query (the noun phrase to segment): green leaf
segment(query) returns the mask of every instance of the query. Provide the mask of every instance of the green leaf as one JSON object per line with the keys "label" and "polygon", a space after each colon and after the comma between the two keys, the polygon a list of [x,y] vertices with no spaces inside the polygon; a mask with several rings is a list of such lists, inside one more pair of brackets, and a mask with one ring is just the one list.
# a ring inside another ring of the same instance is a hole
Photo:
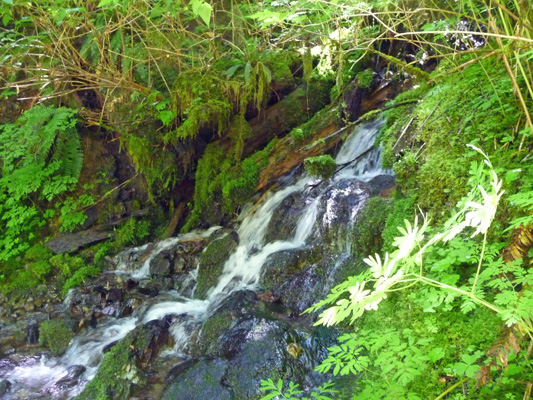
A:
{"label": "green leaf", "polygon": [[13,0],[2,0],[3,2],[9,4],[9,5],[13,5]]}
{"label": "green leaf", "polygon": [[435,347],[437,348],[433,348],[428,354],[428,357],[431,362],[434,363],[439,360],[443,358],[445,355],[445,354],[444,350],[440,347]]}
{"label": "green leaf", "polygon": [[195,16],[199,16],[208,27],[209,27],[212,10],[212,6],[209,4],[201,0],[192,0],[189,4],[192,8],[192,10]]}
{"label": "green leaf", "polygon": [[117,0],[101,0],[97,6],[98,7],[103,7],[107,5],[112,3],[115,4],[117,3]]}

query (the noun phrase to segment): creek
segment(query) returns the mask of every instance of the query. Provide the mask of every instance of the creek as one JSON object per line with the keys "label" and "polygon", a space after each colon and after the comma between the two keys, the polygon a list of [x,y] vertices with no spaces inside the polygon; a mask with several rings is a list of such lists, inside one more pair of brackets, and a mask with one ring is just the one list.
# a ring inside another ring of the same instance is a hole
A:
{"label": "creek", "polygon": [[[13,354],[0,360],[0,381],[9,382],[10,388],[4,395],[5,400],[36,399],[68,399],[79,395],[97,373],[103,352],[141,326],[164,320],[173,348],[155,352],[159,356],[150,358],[152,375],[157,375],[157,368],[166,369],[162,379],[135,392],[139,398],[190,398],[245,399],[257,397],[260,379],[266,379],[274,375],[298,381],[305,387],[312,387],[324,381],[312,369],[326,356],[324,347],[334,343],[335,336],[312,327],[312,316],[302,320],[299,313],[325,296],[332,287],[352,272],[357,255],[352,254],[352,228],[366,201],[380,185],[391,180],[390,173],[380,168],[380,149],[373,146],[382,122],[373,122],[355,128],[337,153],[336,164],[345,166],[328,181],[320,182],[297,170],[286,177],[256,205],[246,206],[232,229],[216,227],[183,235],[124,251],[117,256],[114,270],[108,272],[106,279],[135,287],[136,296],[125,294],[109,312],[100,311],[105,317],[88,327],[81,328],[62,357],[54,357],[42,352],[22,355]],[[64,313],[68,314],[87,294],[78,288],[70,293],[64,303]],[[184,257],[184,248],[195,244],[199,250]],[[123,313],[116,311],[128,303],[132,312]],[[215,377],[214,382],[202,386],[207,376]],[[172,273],[158,273],[166,266]],[[221,325],[213,324],[214,318],[222,319]],[[155,276],[164,276],[158,282]]]}

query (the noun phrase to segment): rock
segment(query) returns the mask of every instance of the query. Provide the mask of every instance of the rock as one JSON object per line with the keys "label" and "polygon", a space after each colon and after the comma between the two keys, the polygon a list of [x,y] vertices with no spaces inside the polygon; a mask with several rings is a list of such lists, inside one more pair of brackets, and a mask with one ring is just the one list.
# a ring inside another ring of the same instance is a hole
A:
{"label": "rock", "polygon": [[105,232],[93,229],[94,230],[89,230],[66,234],[58,237],[47,242],[45,246],[56,254],[70,253],[78,250],[110,239],[114,234],[110,232]]}
{"label": "rock", "polygon": [[12,386],[10,381],[6,380],[1,380],[0,383],[0,399],[3,396],[10,390],[11,386]]}
{"label": "rock", "polygon": [[306,207],[305,198],[299,191],[286,197],[274,212],[269,222],[265,236],[264,241],[268,243],[279,240],[290,240],[294,236],[302,210]]}
{"label": "rock", "polygon": [[224,265],[226,261],[236,248],[238,245],[238,237],[236,232],[232,231],[213,241],[206,247],[200,257],[196,291],[194,296],[199,299],[205,299],[208,291],[211,287],[215,285],[222,272]]}
{"label": "rock", "polygon": [[130,396],[132,385],[139,383],[141,379],[139,369],[146,368],[159,354],[164,346],[169,342],[169,326],[171,322],[171,318],[166,317],[162,320],[155,320],[138,326],[107,351],[104,356],[94,379],[89,382],[77,399],[82,400],[93,400],[99,398],[111,398],[115,400],[126,400]]}
{"label": "rock", "polygon": [[177,399],[184,400],[212,399],[221,400],[233,400],[234,398],[222,381],[228,367],[228,361],[218,359],[210,361],[203,360],[188,368],[185,372],[174,378],[173,382],[167,389],[162,396],[162,400],[173,400]]}
{"label": "rock", "polygon": [[112,288],[110,289],[109,289],[107,294],[106,297],[106,301],[109,302],[115,303],[116,302],[122,302],[123,298],[123,293],[122,289],[118,288]]}
{"label": "rock", "polygon": [[396,185],[395,181],[395,177],[391,175],[379,175],[372,179],[369,183],[371,190],[372,197],[378,195],[382,197],[386,197],[390,196]]}
{"label": "rock", "polygon": [[167,255],[163,253],[159,253],[154,257],[150,263],[150,273],[152,277],[169,277],[173,274],[172,264]]}
{"label": "rock", "polygon": [[57,390],[64,390],[73,387],[77,385],[79,381],[79,377],[86,371],[86,367],[81,365],[75,365],[68,368],[67,373],[64,377],[60,378],[53,386],[52,391]]}

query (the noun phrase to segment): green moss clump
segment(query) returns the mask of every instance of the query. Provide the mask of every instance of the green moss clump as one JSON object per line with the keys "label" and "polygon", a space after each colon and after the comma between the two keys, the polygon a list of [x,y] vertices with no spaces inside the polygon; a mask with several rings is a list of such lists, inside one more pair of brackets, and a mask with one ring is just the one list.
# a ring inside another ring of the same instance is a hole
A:
{"label": "green moss clump", "polygon": [[295,143],[299,144],[311,137],[316,133],[320,131],[325,128],[334,121],[338,119],[338,109],[326,107],[315,114],[310,120],[291,130],[290,135]]}
{"label": "green moss clump", "polygon": [[56,319],[57,320],[49,320],[42,323],[39,328],[39,344],[46,347],[55,355],[62,355],[67,349],[70,342],[74,336],[72,330],[68,328],[64,322]]}
{"label": "green moss clump", "polygon": [[329,179],[334,174],[337,167],[334,159],[329,155],[319,155],[321,156],[311,157],[305,159],[304,164],[306,170],[310,175],[315,177],[319,177],[323,179]]}
{"label": "green moss clump", "polygon": [[369,68],[356,74],[356,78],[358,81],[358,88],[365,89],[370,89],[374,81],[374,74],[373,70]]}
{"label": "green moss clump", "polygon": [[104,355],[96,376],[89,382],[80,395],[75,398],[78,400],[98,400],[121,399],[127,399],[130,392],[131,382],[138,382],[137,369],[131,354],[130,348],[133,342],[133,336],[130,332],[126,337],[113,347]]}

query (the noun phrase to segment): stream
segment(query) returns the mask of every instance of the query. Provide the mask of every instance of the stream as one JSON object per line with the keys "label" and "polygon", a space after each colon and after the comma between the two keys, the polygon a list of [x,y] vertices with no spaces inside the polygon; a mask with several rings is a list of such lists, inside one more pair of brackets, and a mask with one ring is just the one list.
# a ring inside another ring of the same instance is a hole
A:
{"label": "stream", "polygon": [[[211,243],[231,238],[234,244],[228,258],[222,262],[219,269],[206,270],[198,255],[192,267],[182,271],[178,285],[151,293],[130,315],[104,319],[93,327],[82,328],[62,357],[54,357],[42,352],[30,356],[8,357],[0,361],[0,381],[8,381],[11,387],[4,396],[5,400],[36,399],[70,399],[80,394],[97,373],[103,351],[142,324],[171,317],[169,330],[174,348],[165,350],[159,358],[168,358],[170,364],[178,364],[191,359],[192,342],[202,336],[202,326],[241,293],[270,293],[274,299],[259,310],[279,308],[281,317],[265,317],[266,312],[239,311],[224,332],[227,337],[235,338],[236,328],[243,332],[244,320],[249,324],[246,333],[239,336],[242,343],[227,352],[222,344],[207,357],[195,355],[206,368],[216,368],[225,383],[216,398],[248,398],[247,390],[232,388],[232,375],[244,380],[248,371],[234,372],[232,365],[241,361],[248,342],[267,340],[276,329],[301,347],[303,355],[290,363],[300,363],[290,371],[302,370],[302,376],[312,376],[313,364],[324,356],[311,356],[313,335],[291,323],[302,311],[327,294],[354,262],[351,233],[358,214],[372,193],[372,183],[377,178],[392,175],[380,167],[380,148],[370,150],[383,123],[373,122],[355,128],[336,155],[336,163],[340,165],[356,160],[341,170],[329,181],[319,182],[306,174],[295,172],[286,178],[257,205],[244,208],[233,231],[220,227],[184,234],[152,244],[126,250],[116,256],[116,269],[108,273],[122,282],[133,281],[141,287],[153,278],[155,261],[185,243]],[[172,399],[172,390],[186,391],[183,387],[189,378],[180,378],[162,397]],[[212,285],[197,283],[213,271],[220,272]],[[64,301],[65,313],[76,303],[74,291]],[[311,387],[316,378],[302,378]],[[57,384],[72,376],[68,384]],[[259,304],[254,297],[253,304]]]}

